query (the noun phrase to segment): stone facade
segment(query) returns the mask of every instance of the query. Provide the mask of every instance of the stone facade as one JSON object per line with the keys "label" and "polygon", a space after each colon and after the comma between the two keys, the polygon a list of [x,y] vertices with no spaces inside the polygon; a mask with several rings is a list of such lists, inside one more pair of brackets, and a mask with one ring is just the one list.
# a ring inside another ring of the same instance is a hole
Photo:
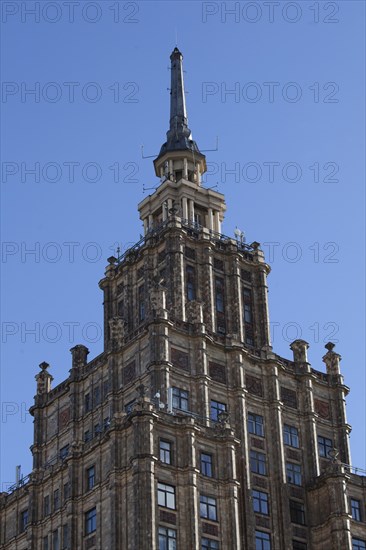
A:
{"label": "stone facade", "polygon": [[[172,110],[181,122],[180,150],[174,150],[171,132],[154,166],[162,181],[156,191],[138,206],[146,230],[143,239],[119,258],[110,257],[104,278],[98,283],[104,294],[104,353],[88,362],[88,349],[81,344],[72,349],[72,367],[67,379],[52,390],[48,364],[43,362],[37,378],[37,392],[31,412],[34,418],[33,471],[8,493],[0,494],[1,547],[5,550],[162,550],[166,549],[277,550],[360,550],[366,547],[365,477],[356,475],[350,464],[349,433],[345,410],[346,387],[339,369],[340,357],[330,342],[324,355],[325,373],[312,369],[307,359],[308,344],[300,339],[292,343],[292,362],[273,353],[270,341],[266,277],[270,271],[258,243],[247,245],[220,233],[225,209],[224,196],[200,186],[200,175],[205,169],[204,156],[188,142],[185,111],[179,116],[179,103]],[[180,51],[172,53],[172,79],[182,78]]]}

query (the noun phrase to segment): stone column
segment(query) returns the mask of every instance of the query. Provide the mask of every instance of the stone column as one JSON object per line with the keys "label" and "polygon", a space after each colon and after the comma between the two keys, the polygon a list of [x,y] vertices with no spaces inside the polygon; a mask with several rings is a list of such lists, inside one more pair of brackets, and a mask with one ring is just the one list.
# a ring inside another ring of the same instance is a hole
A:
{"label": "stone column", "polygon": [[213,213],[212,208],[208,208],[207,221],[207,226],[209,230],[212,230],[213,228]]}
{"label": "stone column", "polygon": [[182,203],[183,217],[184,221],[187,221],[188,219],[188,199],[185,197],[182,198]]}

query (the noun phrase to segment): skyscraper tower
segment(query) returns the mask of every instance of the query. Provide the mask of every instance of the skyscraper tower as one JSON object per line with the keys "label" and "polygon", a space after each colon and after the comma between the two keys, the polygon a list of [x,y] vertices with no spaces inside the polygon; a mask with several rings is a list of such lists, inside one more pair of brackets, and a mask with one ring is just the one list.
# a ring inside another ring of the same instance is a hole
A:
{"label": "skyscraper tower", "polygon": [[171,55],[171,91],[169,131],[153,166],[161,185],[138,205],[145,236],[120,257],[109,257],[104,279],[98,283],[104,294],[104,352],[88,362],[88,349],[81,344],[72,348],[72,366],[69,376],[52,390],[48,363],[43,362],[36,377],[37,391],[31,413],[34,418],[33,471],[0,498],[1,527],[0,544],[5,550],[80,550],[209,550],[359,550],[366,549],[365,478],[355,474],[350,462],[349,431],[345,410],[346,387],[340,372],[340,356],[329,342],[324,356],[325,372],[313,369],[307,359],[308,343],[298,339],[291,344],[292,361],[275,354],[270,343],[267,291],[268,265],[257,241],[249,245],[224,235],[221,228],[226,207],[222,194],[202,186],[201,179],[207,164],[188,128],[181,53],[176,47]]}

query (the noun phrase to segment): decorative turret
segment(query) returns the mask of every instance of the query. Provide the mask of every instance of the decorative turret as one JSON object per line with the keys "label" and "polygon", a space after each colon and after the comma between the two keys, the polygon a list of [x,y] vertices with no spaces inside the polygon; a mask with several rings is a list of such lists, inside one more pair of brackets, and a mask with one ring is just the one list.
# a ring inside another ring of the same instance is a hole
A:
{"label": "decorative turret", "polygon": [[154,161],[155,173],[161,179],[161,184],[154,193],[139,204],[140,217],[144,224],[144,235],[150,233],[174,217],[198,229],[205,228],[216,233],[221,233],[221,225],[226,207],[223,195],[215,191],[201,187],[201,176],[207,169],[205,156],[200,152],[196,143],[192,138],[188,124],[183,78],[182,54],[176,47],[170,56],[171,62],[171,83],[170,122],[167,134],[167,141],[162,145],[159,155]]}
{"label": "decorative turret", "polygon": [[326,366],[327,373],[333,375],[340,375],[340,365],[341,355],[333,351],[335,344],[329,341],[324,347],[329,351],[323,356],[323,360]]}
{"label": "decorative turret", "polygon": [[35,377],[37,384],[37,395],[43,395],[48,393],[51,389],[51,383],[53,379],[52,375],[49,374],[47,370],[50,365],[46,362],[42,362],[39,366],[41,370]]}

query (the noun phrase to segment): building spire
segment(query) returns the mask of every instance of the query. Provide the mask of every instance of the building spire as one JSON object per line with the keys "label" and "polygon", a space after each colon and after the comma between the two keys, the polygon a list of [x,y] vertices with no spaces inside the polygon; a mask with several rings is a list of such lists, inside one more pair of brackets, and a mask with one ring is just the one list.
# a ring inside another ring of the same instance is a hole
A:
{"label": "building spire", "polygon": [[188,126],[183,74],[183,55],[176,46],[170,56],[171,64],[171,69],[170,116],[169,129],[167,133],[167,140],[160,149],[159,157],[169,151],[177,151],[188,150],[199,153],[198,145],[191,139],[191,131]]}

